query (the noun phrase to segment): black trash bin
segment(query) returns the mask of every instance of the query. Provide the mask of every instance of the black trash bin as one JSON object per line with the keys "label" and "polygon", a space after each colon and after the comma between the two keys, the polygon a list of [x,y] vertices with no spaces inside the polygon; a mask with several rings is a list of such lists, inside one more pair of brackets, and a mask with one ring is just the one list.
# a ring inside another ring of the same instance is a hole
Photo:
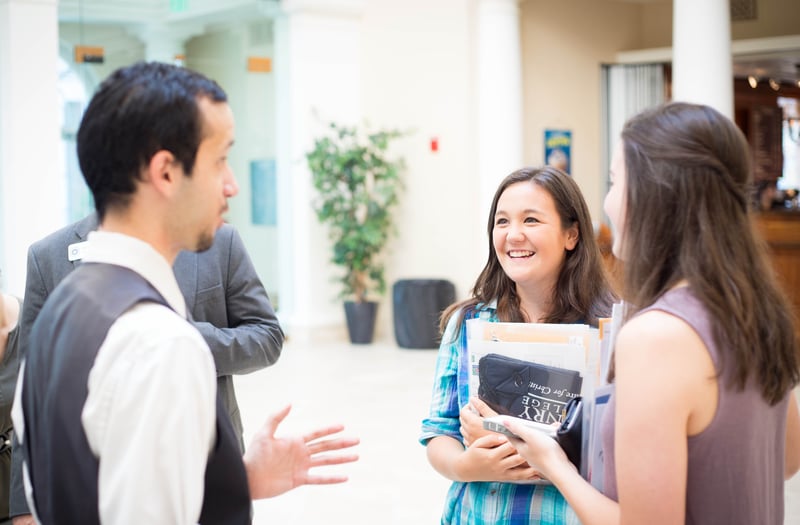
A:
{"label": "black trash bin", "polygon": [[438,324],[440,312],[455,301],[455,287],[451,282],[441,279],[406,279],[397,281],[393,287],[393,306],[394,328],[397,343],[400,347],[420,349],[429,348],[437,348],[439,344]]}

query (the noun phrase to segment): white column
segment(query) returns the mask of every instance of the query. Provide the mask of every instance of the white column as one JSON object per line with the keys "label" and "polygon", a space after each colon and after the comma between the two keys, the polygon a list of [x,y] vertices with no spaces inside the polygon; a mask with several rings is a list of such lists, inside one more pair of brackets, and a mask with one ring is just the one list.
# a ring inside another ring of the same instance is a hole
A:
{"label": "white column", "polygon": [[0,242],[3,248],[0,263],[3,273],[3,288],[13,294],[22,295],[25,281],[27,249],[31,243],[66,223],[66,178],[62,171],[60,128],[60,109],[57,95],[58,47],[57,0],[0,0]]}
{"label": "white column", "polygon": [[733,80],[731,46],[730,11],[729,0],[673,0],[673,73],[672,84],[673,100],[705,104],[713,107],[728,117],[733,118]]}
{"label": "white column", "polygon": [[283,2],[284,14],[276,20],[276,62],[278,209],[280,297],[281,323],[294,340],[309,340],[332,329],[344,339],[346,333],[342,302],[335,297],[339,289],[330,279],[341,269],[330,264],[331,249],[326,230],[319,224],[311,204],[314,195],[305,155],[328,121],[349,124],[361,123],[360,97],[361,85],[360,62],[362,1],[330,0],[288,0]]}
{"label": "white column", "polygon": [[480,223],[485,225],[493,195],[499,182],[511,172],[522,167],[523,155],[522,81],[520,27],[518,0],[479,0],[477,8],[478,138],[478,158],[480,189],[479,212],[484,219]]}

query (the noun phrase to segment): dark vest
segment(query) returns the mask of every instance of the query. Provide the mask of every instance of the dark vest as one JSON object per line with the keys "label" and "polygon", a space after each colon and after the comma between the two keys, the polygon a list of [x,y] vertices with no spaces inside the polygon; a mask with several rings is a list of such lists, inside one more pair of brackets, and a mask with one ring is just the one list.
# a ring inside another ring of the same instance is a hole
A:
{"label": "dark vest", "polygon": [[[116,265],[88,263],[80,266],[62,281],[45,303],[33,327],[26,362],[21,400],[24,412],[25,429],[22,449],[33,487],[36,512],[43,524],[99,524],[98,505],[98,460],[91,451],[81,423],[81,415],[88,393],[88,375],[109,329],[118,317],[137,303],[153,302],[168,306],[165,300],[147,281],[134,271]],[[218,396],[216,414],[216,442],[209,455],[205,476],[204,500],[200,520],[201,525],[250,523],[250,500],[246,476],[236,435]],[[149,503],[142,500],[143,508]]]}

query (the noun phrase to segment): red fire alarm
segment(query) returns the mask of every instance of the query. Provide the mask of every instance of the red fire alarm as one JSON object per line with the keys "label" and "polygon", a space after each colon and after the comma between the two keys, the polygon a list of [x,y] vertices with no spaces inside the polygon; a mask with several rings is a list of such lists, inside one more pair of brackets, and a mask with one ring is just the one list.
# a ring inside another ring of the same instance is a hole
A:
{"label": "red fire alarm", "polygon": [[438,152],[439,146],[439,144],[438,137],[432,137],[430,141],[430,148],[432,152]]}

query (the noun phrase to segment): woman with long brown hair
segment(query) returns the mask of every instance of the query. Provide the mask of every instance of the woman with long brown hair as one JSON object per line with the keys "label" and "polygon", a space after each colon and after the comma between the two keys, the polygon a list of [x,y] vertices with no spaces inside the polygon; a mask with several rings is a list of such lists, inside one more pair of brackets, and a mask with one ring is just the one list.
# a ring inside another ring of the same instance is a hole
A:
{"label": "woman with long brown hair", "polygon": [[509,421],[506,425],[525,439],[513,441],[520,453],[558,487],[586,525],[615,523],[783,524],[783,482],[800,467],[800,418],[793,389],[800,379],[800,360],[791,307],[779,288],[761,242],[753,228],[749,206],[750,166],[747,141],[734,123],[711,107],[675,102],[645,112],[628,121],[611,163],[612,186],[604,204],[616,233],[613,252],[624,261],[624,296],[629,306],[614,349],[613,392],[601,426],[604,463],[603,496],[573,469],[557,446]]}
{"label": "woman with long brown hair", "polygon": [[599,318],[609,316],[614,299],[602,263],[587,206],[578,186],[569,175],[553,167],[521,169],[507,176],[498,187],[491,206],[487,230],[489,241],[488,259],[472,290],[472,297],[452,305],[442,314],[441,325],[443,333],[435,375],[433,396],[429,417],[423,421],[420,441],[427,446],[428,459],[435,469],[453,482],[447,496],[442,520],[443,524],[577,524],[577,519],[555,487],[522,483],[538,478],[538,473],[521,458],[503,435],[482,430],[482,417],[497,415],[480,399],[469,399],[465,320],[478,317],[494,322],[586,323],[597,326]]}

